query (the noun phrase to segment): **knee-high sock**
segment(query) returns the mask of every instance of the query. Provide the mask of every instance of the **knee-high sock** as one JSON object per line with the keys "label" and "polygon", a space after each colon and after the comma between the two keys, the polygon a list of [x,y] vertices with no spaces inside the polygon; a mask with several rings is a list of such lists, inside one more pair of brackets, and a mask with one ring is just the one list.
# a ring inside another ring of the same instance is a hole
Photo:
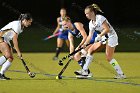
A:
{"label": "knee-high sock", "polygon": [[57,47],[56,49],[56,53],[55,57],[58,57],[59,53],[60,55],[61,47]]}
{"label": "knee-high sock", "polygon": [[0,73],[3,74],[7,71],[5,70],[9,70],[7,69],[11,66],[11,62],[10,62],[7,60],[2,66]]}
{"label": "knee-high sock", "polygon": [[110,63],[116,71],[118,74],[123,74],[123,72],[117,61],[114,59],[113,58],[110,62]]}
{"label": "knee-high sock", "polygon": [[5,56],[1,56],[0,59],[0,67],[6,60]]}
{"label": "knee-high sock", "polygon": [[[86,57],[82,57],[78,62],[78,63],[81,67],[82,69],[83,67],[84,66]],[[90,73],[90,70],[88,68],[88,73]]]}
{"label": "knee-high sock", "polygon": [[86,61],[83,67],[83,70],[88,70],[88,68],[93,59],[93,56],[88,54],[86,57]]}

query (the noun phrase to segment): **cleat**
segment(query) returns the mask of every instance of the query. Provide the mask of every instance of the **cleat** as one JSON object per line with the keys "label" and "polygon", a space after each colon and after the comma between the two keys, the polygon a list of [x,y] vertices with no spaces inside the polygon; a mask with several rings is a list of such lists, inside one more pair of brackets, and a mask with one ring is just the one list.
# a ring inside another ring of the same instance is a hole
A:
{"label": "cleat", "polygon": [[81,75],[82,73],[82,69],[78,70],[74,72],[76,75]]}
{"label": "cleat", "polygon": [[58,57],[55,56],[54,58],[53,56],[53,60],[58,60]]}
{"label": "cleat", "polygon": [[78,75],[76,75],[76,78],[79,79],[88,79],[93,77],[93,74],[91,73],[89,73],[88,76]]}
{"label": "cleat", "polygon": [[73,72],[77,75],[88,76],[88,71],[86,70],[81,69],[81,70]]}
{"label": "cleat", "polygon": [[114,79],[126,79],[126,76],[123,74],[119,74],[115,76]]}
{"label": "cleat", "polygon": [[77,75],[76,78],[79,79],[88,79],[88,77],[86,76],[81,75]]}
{"label": "cleat", "polygon": [[[82,70],[77,71],[73,72],[78,76],[78,75],[82,75]],[[93,77],[93,74],[91,73],[89,73],[87,77]]]}
{"label": "cleat", "polygon": [[3,74],[0,74],[0,80],[9,80],[11,79],[7,77]]}
{"label": "cleat", "polygon": [[89,78],[94,76],[93,75],[92,73],[91,73],[89,73],[87,77]]}

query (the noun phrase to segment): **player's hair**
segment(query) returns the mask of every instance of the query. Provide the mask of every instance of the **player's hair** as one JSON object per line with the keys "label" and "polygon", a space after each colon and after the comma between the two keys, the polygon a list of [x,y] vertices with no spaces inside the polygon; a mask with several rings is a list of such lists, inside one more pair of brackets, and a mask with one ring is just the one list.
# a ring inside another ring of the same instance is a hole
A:
{"label": "player's hair", "polygon": [[33,19],[30,13],[24,13],[26,14],[21,14],[18,19],[18,20],[22,20],[21,21],[25,19],[28,20],[29,20]]}
{"label": "player's hair", "polygon": [[62,20],[63,21],[67,21],[65,22],[71,21],[70,17],[66,16],[67,17],[63,17]]}
{"label": "player's hair", "polygon": [[59,10],[65,10],[66,12],[66,8],[63,7]]}
{"label": "player's hair", "polygon": [[94,11],[96,15],[98,11],[102,13],[103,13],[103,12],[97,4],[93,3],[93,4],[86,7],[85,9],[90,9],[90,11]]}

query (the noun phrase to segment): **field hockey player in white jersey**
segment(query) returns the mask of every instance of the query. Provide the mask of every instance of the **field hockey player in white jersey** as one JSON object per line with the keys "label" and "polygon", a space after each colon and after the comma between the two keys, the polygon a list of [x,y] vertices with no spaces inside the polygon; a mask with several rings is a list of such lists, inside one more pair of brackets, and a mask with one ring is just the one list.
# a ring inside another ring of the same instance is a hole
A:
{"label": "field hockey player in white jersey", "polygon": [[[93,4],[88,6],[85,8],[85,13],[86,17],[90,20],[89,25],[89,34],[84,44],[84,45],[88,44],[91,38],[91,37],[95,31],[99,31],[100,32],[95,39],[96,40],[94,41],[98,43],[95,43],[90,47],[87,52],[86,61],[86,63],[84,65],[82,70],[78,72],[80,73],[78,74],[81,74],[81,76],[87,76],[88,74],[88,72],[87,71],[89,66],[93,59],[93,55],[92,55],[95,51],[97,48],[101,46],[101,43],[100,46],[98,42],[100,42],[102,38],[102,35],[103,37],[106,33],[108,36],[108,38],[107,43],[105,49],[106,47],[106,58],[107,60],[112,66],[115,70],[117,74],[115,77],[115,79],[121,79],[126,78],[126,77],[123,72],[121,68],[115,58],[113,58],[114,52],[115,52],[115,48],[118,44],[118,37],[115,31],[108,21],[105,17],[99,14],[97,14],[97,12],[101,12],[103,13],[99,6],[97,4]],[[98,44],[97,46],[95,45]]]}
{"label": "field hockey player in white jersey", "polygon": [[[0,31],[0,51],[1,51],[3,55],[0,58],[0,64],[2,67],[0,71],[0,80],[7,80],[11,79],[7,77],[6,78],[5,73],[11,65],[12,61],[13,61],[12,48],[12,47],[15,47],[14,48],[16,51],[19,58],[22,58],[22,55],[19,48],[18,43],[18,35],[24,31],[22,30],[26,27],[30,26],[32,22],[32,18],[30,14],[28,13],[24,13],[26,14],[21,14],[18,20],[10,22],[10,23],[3,27]],[[12,45],[11,47],[10,41],[12,41],[13,45],[13,46]]]}

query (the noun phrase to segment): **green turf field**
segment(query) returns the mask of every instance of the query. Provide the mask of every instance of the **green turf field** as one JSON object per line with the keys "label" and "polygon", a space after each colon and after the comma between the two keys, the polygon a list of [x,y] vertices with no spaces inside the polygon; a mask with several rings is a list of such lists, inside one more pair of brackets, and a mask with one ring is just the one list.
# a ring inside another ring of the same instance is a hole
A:
{"label": "green turf field", "polygon": [[[14,62],[7,73],[6,72],[6,76],[8,76],[12,78],[12,80],[6,80],[8,81],[2,80],[0,82],[0,93],[139,93],[140,91],[140,72],[139,74],[140,68],[140,53],[116,53],[115,56],[122,68],[128,78],[124,80],[117,80],[113,79],[115,73],[114,72],[110,65],[109,65],[105,59],[105,54],[103,53],[99,53],[95,54],[95,59],[91,65],[90,68],[93,73],[94,73],[94,77],[89,79],[78,79],[74,78],[74,71],[80,69],[76,62],[72,61],[63,75],[68,77],[66,77],[61,80],[57,80],[55,79],[55,75],[57,75],[62,68],[62,67],[58,65],[58,61],[53,61],[52,58],[54,55],[54,53],[24,53],[23,56],[24,57],[27,64],[31,70],[32,71],[38,73],[35,78],[30,78],[25,72],[25,70],[20,60],[16,58],[16,55],[14,54],[15,59]],[[69,53],[60,53],[60,58],[67,55]]]}

